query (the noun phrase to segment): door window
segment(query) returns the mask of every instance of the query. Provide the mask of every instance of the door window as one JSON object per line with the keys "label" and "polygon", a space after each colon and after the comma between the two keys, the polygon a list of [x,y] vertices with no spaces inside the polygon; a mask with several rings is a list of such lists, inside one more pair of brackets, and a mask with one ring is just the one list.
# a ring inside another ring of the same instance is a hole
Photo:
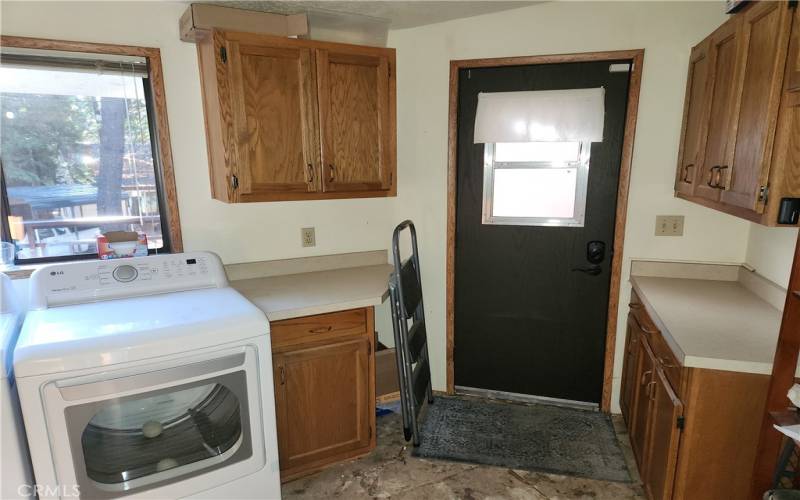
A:
{"label": "door window", "polygon": [[483,214],[483,224],[583,227],[584,222],[589,163],[590,142],[561,142],[485,143],[484,166]]}

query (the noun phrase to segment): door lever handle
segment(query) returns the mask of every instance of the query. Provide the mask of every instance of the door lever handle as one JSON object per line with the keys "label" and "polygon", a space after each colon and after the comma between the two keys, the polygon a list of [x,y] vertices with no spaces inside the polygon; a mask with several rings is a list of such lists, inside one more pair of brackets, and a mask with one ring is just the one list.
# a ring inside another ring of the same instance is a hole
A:
{"label": "door lever handle", "polygon": [[572,268],[572,272],[578,271],[592,276],[596,276],[602,273],[602,268],[598,265],[590,265],[592,266]]}

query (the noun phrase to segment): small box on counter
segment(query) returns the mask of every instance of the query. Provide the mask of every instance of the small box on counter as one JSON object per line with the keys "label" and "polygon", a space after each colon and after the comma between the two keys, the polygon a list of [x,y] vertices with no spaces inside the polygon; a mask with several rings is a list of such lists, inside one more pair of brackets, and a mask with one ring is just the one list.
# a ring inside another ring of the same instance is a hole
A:
{"label": "small box on counter", "polygon": [[148,256],[148,247],[146,234],[133,231],[110,231],[97,237],[98,256],[103,260],[120,258]]}

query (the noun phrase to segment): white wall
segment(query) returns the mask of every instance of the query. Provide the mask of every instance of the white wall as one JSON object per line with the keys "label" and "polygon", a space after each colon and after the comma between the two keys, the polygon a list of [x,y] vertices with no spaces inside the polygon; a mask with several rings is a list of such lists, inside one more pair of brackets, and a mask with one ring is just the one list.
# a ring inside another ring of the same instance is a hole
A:
{"label": "white wall", "polygon": [[[178,20],[188,4],[173,2],[25,2],[3,1],[0,5],[0,31],[5,35],[12,35],[157,47],[161,50],[179,206],[186,250],[209,250],[217,252],[225,263],[245,262],[388,248],[393,220],[393,199],[377,199],[266,203],[228,205],[211,199],[197,57],[195,45],[179,41]],[[300,227],[316,227],[316,248],[302,248],[300,244]]]}
{"label": "white wall", "polygon": [[[390,32],[389,45],[397,48],[398,68],[398,176],[400,192],[397,201],[397,217],[415,219],[422,244],[422,264],[435,389],[445,388],[445,291],[446,175],[449,60],[456,59],[547,54],[645,48],[646,52],[633,163],[621,293],[613,401],[616,409],[626,308],[629,296],[628,271],[631,257],[737,262],[745,259],[749,223],[672,197],[672,187],[682,115],[689,49],[724,21],[721,2],[664,3],[648,2],[550,2],[524,8],[416,28]],[[685,235],[680,238],[654,236],[655,214],[685,214]]]}
{"label": "white wall", "polygon": [[749,232],[746,256],[746,262],[755,268],[756,272],[785,288],[788,287],[789,278],[795,247],[798,237],[798,230],[789,228],[771,228],[751,223]]}

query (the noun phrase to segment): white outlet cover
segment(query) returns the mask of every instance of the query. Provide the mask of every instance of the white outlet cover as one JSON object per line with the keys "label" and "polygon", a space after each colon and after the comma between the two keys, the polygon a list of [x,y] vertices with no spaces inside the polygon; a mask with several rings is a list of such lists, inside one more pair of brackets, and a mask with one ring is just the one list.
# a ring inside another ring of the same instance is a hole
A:
{"label": "white outlet cover", "polygon": [[684,216],[680,215],[657,215],[656,219],[655,236],[683,236],[684,220]]}

